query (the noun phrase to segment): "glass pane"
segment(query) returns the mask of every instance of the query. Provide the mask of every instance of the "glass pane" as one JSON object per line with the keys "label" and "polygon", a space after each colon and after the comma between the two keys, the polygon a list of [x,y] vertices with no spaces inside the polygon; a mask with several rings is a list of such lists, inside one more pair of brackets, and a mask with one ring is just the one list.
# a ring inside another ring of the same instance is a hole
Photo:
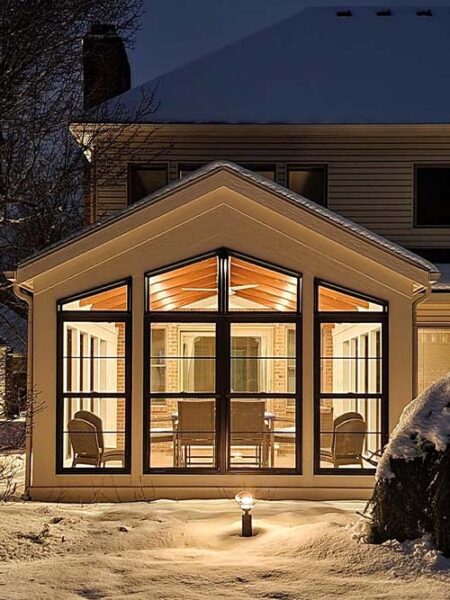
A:
{"label": "glass pane", "polygon": [[243,167],[255,173],[272,181],[275,181],[275,167],[270,165],[244,164]]}
{"label": "glass pane", "polygon": [[450,168],[447,166],[437,166],[416,167],[416,214],[417,224],[422,226],[441,227],[447,227],[450,223],[450,207],[449,200],[450,178]]}
{"label": "glass pane", "polygon": [[321,323],[321,357],[320,361],[321,375],[321,393],[382,393],[382,350],[381,323]]}
{"label": "glass pane", "polygon": [[191,468],[195,467],[212,468],[216,466],[215,399],[177,399],[153,398],[151,402],[150,429],[149,435],[150,441],[150,467],[155,468]]}
{"label": "glass pane", "polygon": [[351,398],[344,399],[323,399],[320,404],[320,468],[374,468],[369,460],[377,460],[377,454],[382,450],[381,419],[381,399]]}
{"label": "glass pane", "polygon": [[166,167],[157,168],[159,167],[144,167],[142,168],[132,168],[130,171],[130,177],[129,204],[133,203],[167,185],[168,181],[168,173]]}
{"label": "glass pane", "polygon": [[91,294],[75,300],[67,300],[60,305],[63,311],[107,311],[111,310],[118,311],[126,311],[128,307],[127,297],[128,293],[127,285],[123,285],[96,293],[94,290]]}
{"label": "glass pane", "polygon": [[295,468],[296,430],[295,407],[295,399],[278,398],[274,399],[231,399],[230,438],[230,467],[259,469],[274,468]]}
{"label": "glass pane", "polygon": [[422,391],[450,371],[450,328],[434,328],[419,328],[418,333],[418,392]]}
{"label": "glass pane", "polygon": [[324,168],[308,168],[294,168],[289,170],[289,189],[313,201],[322,205],[326,204],[325,181],[326,181]]}
{"label": "glass pane", "polygon": [[63,467],[86,468],[120,468],[124,466],[125,462],[126,403],[124,398],[64,398],[63,417]]}
{"label": "glass pane", "polygon": [[179,178],[182,178],[193,173],[195,171],[203,167],[205,165],[201,164],[185,164],[180,166],[179,167]]}
{"label": "glass pane", "polygon": [[149,292],[149,309],[153,311],[216,311],[218,307],[218,285],[217,280],[218,276],[217,269],[218,260],[216,256],[184,266],[148,278]]}
{"label": "glass pane", "polygon": [[125,354],[125,324],[120,322],[65,322],[63,333],[64,337],[63,342],[64,354],[62,358],[63,364],[63,388],[65,392],[123,392],[125,388],[126,359]]}
{"label": "glass pane", "polygon": [[151,392],[215,392],[216,345],[215,324],[201,323],[152,323],[151,328],[150,358],[151,364]]}
{"label": "glass pane", "polygon": [[229,263],[230,275],[229,300],[229,308],[233,311],[268,311],[293,312],[297,310],[297,278],[232,256]]}
{"label": "glass pane", "polygon": [[257,392],[278,393],[295,392],[295,324],[289,323],[240,323],[231,325],[231,392]]}
{"label": "glass pane", "polygon": [[342,311],[349,312],[382,312],[386,309],[382,303],[378,303],[373,301],[353,296],[349,293],[345,293],[326,286],[318,285],[318,301],[319,311],[326,312],[338,312]]}

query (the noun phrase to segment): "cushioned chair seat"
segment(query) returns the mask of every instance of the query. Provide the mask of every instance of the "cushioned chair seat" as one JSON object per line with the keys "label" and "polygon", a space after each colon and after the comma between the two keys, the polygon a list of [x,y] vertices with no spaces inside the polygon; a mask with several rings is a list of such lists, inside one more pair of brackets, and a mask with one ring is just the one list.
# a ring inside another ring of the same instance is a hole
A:
{"label": "cushioned chair seat", "polygon": [[165,428],[152,428],[150,434],[151,443],[155,443],[172,442],[174,437],[174,432]]}
{"label": "cushioned chair seat", "polygon": [[290,426],[283,428],[277,428],[274,432],[274,438],[275,442],[288,443],[295,443],[295,437],[296,433],[295,430],[295,426]]}
{"label": "cushioned chair seat", "polygon": [[109,449],[105,449],[101,457],[101,463],[105,463],[109,461],[120,461],[123,465],[124,459],[124,450],[123,450],[116,448],[113,448]]}

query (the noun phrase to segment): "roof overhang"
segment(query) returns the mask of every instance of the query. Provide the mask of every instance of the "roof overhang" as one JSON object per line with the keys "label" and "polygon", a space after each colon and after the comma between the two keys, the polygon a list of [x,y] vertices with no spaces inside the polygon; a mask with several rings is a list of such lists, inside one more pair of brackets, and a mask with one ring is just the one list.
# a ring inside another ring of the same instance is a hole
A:
{"label": "roof overhang", "polygon": [[303,224],[331,239],[338,237],[346,247],[410,279],[413,283],[415,289],[427,288],[440,277],[440,272],[432,263],[354,222],[295,193],[280,185],[230,162],[224,161],[216,161],[144,198],[126,209],[77,233],[31,257],[19,264],[16,276],[16,283],[32,288],[33,279],[87,251],[92,250],[111,239],[128,233],[138,226],[148,210],[153,209],[163,215],[164,201],[188,190],[193,198],[197,195],[204,195],[220,188],[226,187],[255,200],[264,198],[273,201],[273,207],[285,207],[289,219]]}

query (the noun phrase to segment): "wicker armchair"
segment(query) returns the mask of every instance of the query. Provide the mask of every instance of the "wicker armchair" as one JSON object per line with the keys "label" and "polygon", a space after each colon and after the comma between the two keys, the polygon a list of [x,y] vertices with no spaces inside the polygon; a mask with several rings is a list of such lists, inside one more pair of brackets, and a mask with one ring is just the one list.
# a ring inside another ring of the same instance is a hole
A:
{"label": "wicker armchair", "polygon": [[119,448],[105,448],[102,419],[90,411],[81,410],[74,414],[74,418],[69,423],[68,431],[74,455],[72,466],[79,464],[83,464],[92,465],[96,467],[105,467],[107,462],[119,461],[124,465],[124,450]]}
{"label": "wicker armchair", "polygon": [[230,442],[231,446],[250,447],[255,447],[255,454],[252,458],[255,465],[259,468],[265,468],[269,467],[269,459],[271,440],[271,434],[265,416],[265,400],[232,400],[231,407],[231,427]]}
{"label": "wicker armchair", "polygon": [[80,464],[89,465],[96,467],[100,467],[101,461],[101,452],[98,439],[97,428],[91,423],[79,418],[74,418],[69,422],[68,427],[69,437],[73,452],[72,468]]}
{"label": "wicker armchair", "polygon": [[363,465],[363,459],[362,455],[367,427],[363,417],[359,413],[353,412],[348,412],[337,417],[334,421],[333,426],[333,430],[330,449],[325,448],[321,448],[320,453],[320,460],[326,462],[332,463],[334,467],[338,467],[348,465],[359,465],[362,469]]}
{"label": "wicker armchair", "polygon": [[[178,410],[177,419],[175,425],[175,466],[179,467],[194,466],[214,466],[215,462],[215,401],[207,400],[183,400],[178,402]],[[193,448],[206,447],[212,448],[209,456],[204,453],[194,454]]]}

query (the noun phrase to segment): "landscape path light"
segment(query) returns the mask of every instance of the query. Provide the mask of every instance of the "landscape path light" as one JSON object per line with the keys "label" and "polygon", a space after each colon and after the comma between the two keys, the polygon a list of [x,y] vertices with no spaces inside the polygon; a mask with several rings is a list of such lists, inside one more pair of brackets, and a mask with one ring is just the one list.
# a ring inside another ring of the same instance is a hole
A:
{"label": "landscape path light", "polygon": [[246,491],[240,491],[235,497],[235,499],[243,513],[242,516],[242,537],[253,537],[252,524],[252,518],[251,511],[254,506],[255,501],[251,493]]}

